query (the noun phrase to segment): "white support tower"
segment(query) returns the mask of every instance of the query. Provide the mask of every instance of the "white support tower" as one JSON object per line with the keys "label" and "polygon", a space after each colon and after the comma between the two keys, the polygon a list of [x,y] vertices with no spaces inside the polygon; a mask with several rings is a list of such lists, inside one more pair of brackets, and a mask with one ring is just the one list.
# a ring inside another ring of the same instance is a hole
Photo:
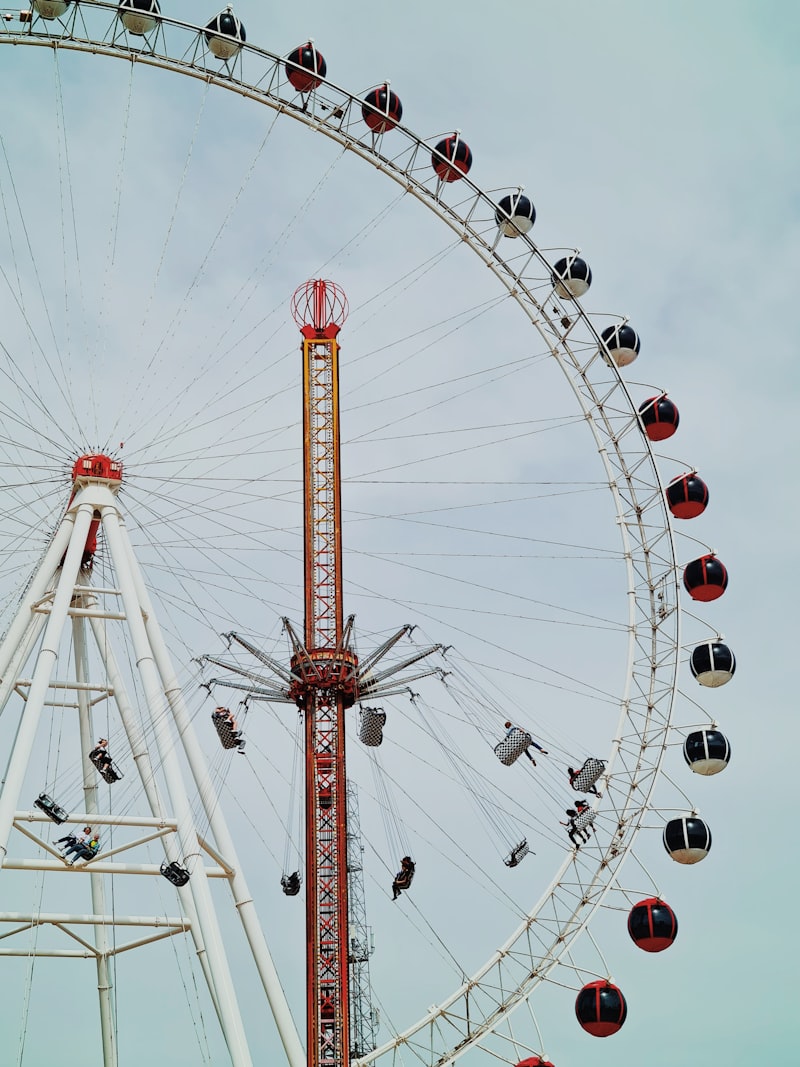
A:
{"label": "white support tower", "polygon": [[[0,714],[10,743],[7,767],[0,789],[0,903],[15,899],[11,879],[31,879],[31,872],[73,883],[65,894],[71,903],[85,887],[86,903],[82,911],[0,910],[0,956],[45,956],[75,960],[95,959],[104,1067],[117,1066],[112,957],[182,933],[192,939],[233,1067],[252,1064],[209,882],[213,877],[227,882],[291,1067],[305,1067],[305,1056],[285,998],[125,526],[118,495],[122,477],[121,465],[103,455],[86,455],[75,463],[73,492],[66,511],[25,592],[0,647]],[[65,812],[57,795],[24,793],[43,761],[38,742],[57,716],[77,757],[79,738],[82,765],[74,769],[71,797],[81,797],[82,810]],[[175,887],[175,915],[122,914],[108,903],[110,886],[123,876],[157,878],[169,897]],[[91,858],[77,857],[72,867],[53,842],[54,830],[81,832],[85,824],[100,834],[100,850]],[[109,737],[116,767],[124,768],[125,781],[106,786],[89,755],[98,735],[95,721],[114,725]],[[99,529],[104,536],[109,576],[102,587],[92,582],[92,563]],[[127,673],[114,653],[124,638],[133,666]],[[144,852],[151,841],[164,851],[161,864]],[[113,797],[124,790],[125,814],[115,814]],[[184,765],[189,768],[191,795],[184,778]],[[38,936],[45,928],[60,938]],[[165,1000],[167,989],[153,992]]]}

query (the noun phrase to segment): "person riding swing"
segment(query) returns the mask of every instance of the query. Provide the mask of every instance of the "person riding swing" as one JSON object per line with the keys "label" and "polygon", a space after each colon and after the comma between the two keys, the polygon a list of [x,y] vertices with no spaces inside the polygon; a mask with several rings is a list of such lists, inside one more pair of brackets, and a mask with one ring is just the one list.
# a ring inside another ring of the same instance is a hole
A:
{"label": "person riding swing", "polygon": [[110,784],[117,782],[122,777],[115,767],[108,751],[108,739],[100,738],[94,748],[89,752],[88,757],[105,781]]}
{"label": "person riding swing", "polygon": [[409,889],[415,873],[415,862],[408,856],[404,856],[401,861],[401,869],[397,873],[392,884],[393,900],[396,900],[400,895],[401,891]]}

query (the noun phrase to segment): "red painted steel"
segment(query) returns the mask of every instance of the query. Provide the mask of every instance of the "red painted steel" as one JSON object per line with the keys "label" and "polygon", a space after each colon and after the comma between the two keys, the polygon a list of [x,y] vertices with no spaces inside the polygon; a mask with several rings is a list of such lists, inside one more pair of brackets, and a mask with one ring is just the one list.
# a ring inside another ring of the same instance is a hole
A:
{"label": "red painted steel", "polygon": [[302,335],[304,398],[304,579],[305,601],[304,648],[296,650],[291,665],[297,680],[289,690],[305,715],[306,895],[307,953],[307,1051],[309,1067],[346,1067],[349,1063],[348,898],[346,830],[346,771],[343,712],[354,703],[358,659],[346,646],[342,604],[341,498],[338,369],[338,333],[348,311],[344,293],[331,282],[310,281],[296,291],[291,308]]}

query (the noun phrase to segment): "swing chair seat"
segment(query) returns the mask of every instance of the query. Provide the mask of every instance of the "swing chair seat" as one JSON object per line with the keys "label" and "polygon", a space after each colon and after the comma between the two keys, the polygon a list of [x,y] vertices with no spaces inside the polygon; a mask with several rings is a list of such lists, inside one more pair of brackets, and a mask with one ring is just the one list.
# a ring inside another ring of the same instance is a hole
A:
{"label": "swing chair seat", "polygon": [[571,783],[573,790],[580,792],[585,792],[589,790],[601,776],[605,769],[605,762],[597,758],[588,758],[573,779]]}
{"label": "swing chair seat", "polygon": [[46,793],[41,793],[34,802],[34,805],[45,813],[55,824],[60,825],[64,823],[69,817],[68,813],[59,805]]}
{"label": "swing chair seat", "polygon": [[124,776],[112,761],[103,765],[96,765],[99,773],[106,783],[113,784],[119,781]]}
{"label": "swing chair seat", "polygon": [[240,742],[240,732],[233,729],[229,718],[225,715],[220,713],[214,712],[211,716],[213,724],[218,735],[223,748],[227,750],[237,748]]}
{"label": "swing chair seat", "polygon": [[503,862],[509,868],[517,866],[525,856],[529,854],[530,850],[527,840],[524,837],[511,851],[508,857],[505,858]]}
{"label": "swing chair seat", "polygon": [[282,892],[287,896],[295,896],[299,894],[301,886],[301,881],[299,872],[294,872],[291,874],[282,876],[281,881]]}
{"label": "swing chair seat", "polygon": [[177,887],[181,887],[187,884],[190,878],[190,874],[187,868],[182,865],[177,861],[165,862],[160,865],[160,873],[173,885]]}
{"label": "swing chair seat", "polygon": [[595,821],[597,813],[594,810],[588,809],[581,812],[574,817],[574,825],[575,829],[580,831],[592,826]]}
{"label": "swing chair seat", "polygon": [[360,711],[359,726],[359,739],[365,746],[374,747],[380,746],[383,740],[383,730],[386,720],[386,713],[380,708],[361,707]]}
{"label": "swing chair seat", "polygon": [[506,737],[495,746],[494,751],[497,757],[504,766],[511,766],[533,743],[531,734],[517,727],[510,729]]}
{"label": "swing chair seat", "polygon": [[402,866],[400,871],[398,872],[393,881],[393,890],[399,891],[409,889],[414,878],[416,865],[413,861],[406,866]]}
{"label": "swing chair seat", "polygon": [[80,848],[75,851],[75,860],[73,860],[73,864],[78,858],[88,862],[95,858],[99,850],[99,844],[93,848],[86,844],[82,844]]}

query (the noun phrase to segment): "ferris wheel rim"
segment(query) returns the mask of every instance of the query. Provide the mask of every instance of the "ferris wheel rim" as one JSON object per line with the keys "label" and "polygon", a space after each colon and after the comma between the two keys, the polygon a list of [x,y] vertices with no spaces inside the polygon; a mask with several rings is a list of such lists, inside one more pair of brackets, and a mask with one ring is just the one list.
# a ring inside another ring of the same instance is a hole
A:
{"label": "ferris wheel rim", "polygon": [[[564,300],[551,290],[540,302],[535,293],[529,268],[532,263],[548,277],[554,266],[525,232],[515,235],[514,246],[526,248],[524,266],[519,270],[501,254],[502,238],[493,244],[489,237],[499,203],[466,175],[456,184],[469,195],[450,205],[446,186],[419,177],[419,159],[431,152],[431,144],[402,125],[393,129],[407,141],[407,154],[383,155],[383,137],[351,134],[348,122],[358,122],[362,100],[324,77],[312,97],[322,104],[326,92],[331,102],[324,114],[295,102],[242,77],[243,55],[266,64],[278,74],[286,59],[245,42],[223,74],[212,68],[201,45],[206,29],[159,14],[157,35],[166,27],[194,38],[201,49],[190,61],[155,52],[155,46],[132,48],[126,34],[91,37],[88,24],[102,12],[117,24],[118,4],[101,0],[74,0],[59,37],[50,25],[40,32],[32,25],[18,35],[0,26],[0,42],[59,48],[137,62],[201,80],[275,109],[350,151],[401,186],[453,230],[486,265],[528,317],[564,373],[592,433],[607,476],[622,538],[628,579],[629,633],[626,690],[608,763],[609,776],[620,761],[630,789],[616,812],[620,829],[601,856],[595,875],[584,882],[580,901],[567,920],[569,932],[558,937],[531,977],[503,996],[502,1007],[478,1024],[473,1015],[468,1036],[457,1041],[451,1051],[434,1057],[437,1064],[451,1062],[491,1032],[512,1009],[528,999],[587,924],[613,884],[649,807],[661,764],[677,686],[680,616],[675,550],[672,526],[653,449],[639,426],[636,407],[617,367],[602,360],[600,333],[578,299]],[[451,1022],[461,1017],[455,1007],[511,955],[548,900],[552,900],[576,858],[568,854],[524,922],[480,969],[432,1011],[358,1062],[372,1062],[410,1042],[414,1036],[444,1018]],[[662,673],[657,684],[654,671],[644,700],[634,694],[637,661],[657,663]],[[634,438],[640,452],[630,466],[622,443]],[[571,340],[578,324],[586,336],[579,349]],[[342,115],[332,122],[330,116],[345,107]],[[79,22],[86,36],[74,35]],[[639,738],[638,755],[630,737]],[[592,344],[598,352],[585,356]],[[651,498],[642,505],[641,492]]]}

